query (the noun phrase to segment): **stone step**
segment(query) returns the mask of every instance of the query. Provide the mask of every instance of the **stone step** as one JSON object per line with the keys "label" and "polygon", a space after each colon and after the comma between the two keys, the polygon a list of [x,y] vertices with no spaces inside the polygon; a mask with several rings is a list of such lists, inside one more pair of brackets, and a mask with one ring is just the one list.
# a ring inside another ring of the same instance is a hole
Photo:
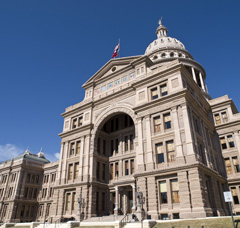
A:
{"label": "stone step", "polygon": [[131,223],[127,223],[124,227],[125,228],[141,228],[142,226],[141,222],[129,222]]}

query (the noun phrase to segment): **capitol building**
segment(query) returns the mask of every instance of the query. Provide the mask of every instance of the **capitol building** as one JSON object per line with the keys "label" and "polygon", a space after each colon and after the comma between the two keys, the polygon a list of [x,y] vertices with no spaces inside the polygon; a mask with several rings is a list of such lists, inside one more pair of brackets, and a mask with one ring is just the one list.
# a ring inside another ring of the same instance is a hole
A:
{"label": "capitol building", "polygon": [[229,207],[224,201],[223,191],[231,191],[233,196],[232,206],[234,214],[240,214],[240,169],[239,165],[240,147],[240,115],[233,102],[227,95],[212,99],[206,84],[206,71],[193,57],[179,40],[168,36],[168,30],[160,21],[156,31],[156,40],[149,44],[143,55],[111,59],[84,84],[85,96],[83,101],[66,108],[63,114],[63,130],[59,135],[61,139],[61,152],[59,161],[50,163],[41,150],[37,155],[28,150],[14,159],[0,163],[0,220],[4,222],[28,222],[32,221],[49,222],[71,219],[79,220],[79,198],[84,199],[84,205],[81,209],[82,220],[88,220],[94,217],[107,216],[111,217],[134,213],[137,208],[136,192],[141,191],[144,198],[143,210],[150,219],[180,219],[229,215]]}

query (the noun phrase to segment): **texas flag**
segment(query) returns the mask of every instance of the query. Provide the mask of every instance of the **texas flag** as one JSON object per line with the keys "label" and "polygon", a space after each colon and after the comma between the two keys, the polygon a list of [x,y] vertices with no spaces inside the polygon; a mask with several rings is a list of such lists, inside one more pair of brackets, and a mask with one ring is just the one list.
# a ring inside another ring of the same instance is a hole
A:
{"label": "texas flag", "polygon": [[118,52],[120,48],[120,41],[115,48],[113,53],[112,58],[115,58],[118,54]]}

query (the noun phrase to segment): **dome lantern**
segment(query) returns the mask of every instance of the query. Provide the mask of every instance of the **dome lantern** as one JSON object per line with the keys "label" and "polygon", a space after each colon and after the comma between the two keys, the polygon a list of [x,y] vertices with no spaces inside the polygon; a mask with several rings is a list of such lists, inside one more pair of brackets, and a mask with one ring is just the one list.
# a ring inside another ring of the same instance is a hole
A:
{"label": "dome lantern", "polygon": [[159,23],[159,25],[156,31],[157,37],[159,38],[163,37],[167,37],[167,33],[168,31],[166,27],[162,25],[162,18],[161,18],[158,23]]}

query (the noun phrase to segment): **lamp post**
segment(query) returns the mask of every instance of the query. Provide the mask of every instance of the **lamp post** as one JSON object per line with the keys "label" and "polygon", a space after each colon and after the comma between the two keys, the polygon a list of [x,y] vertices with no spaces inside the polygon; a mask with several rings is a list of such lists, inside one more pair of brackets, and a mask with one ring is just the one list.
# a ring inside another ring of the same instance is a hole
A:
{"label": "lamp post", "polygon": [[85,201],[83,197],[82,199],[82,195],[81,193],[79,198],[78,198],[79,212],[79,225],[80,227],[81,217],[81,209],[84,209],[85,205]]}
{"label": "lamp post", "polygon": [[139,191],[141,190],[139,188],[138,186],[136,194],[137,202],[137,211],[136,213],[138,218],[141,222],[141,226],[142,226],[142,222],[144,217],[143,214],[143,204],[145,204],[145,197],[143,197],[143,193]]}

